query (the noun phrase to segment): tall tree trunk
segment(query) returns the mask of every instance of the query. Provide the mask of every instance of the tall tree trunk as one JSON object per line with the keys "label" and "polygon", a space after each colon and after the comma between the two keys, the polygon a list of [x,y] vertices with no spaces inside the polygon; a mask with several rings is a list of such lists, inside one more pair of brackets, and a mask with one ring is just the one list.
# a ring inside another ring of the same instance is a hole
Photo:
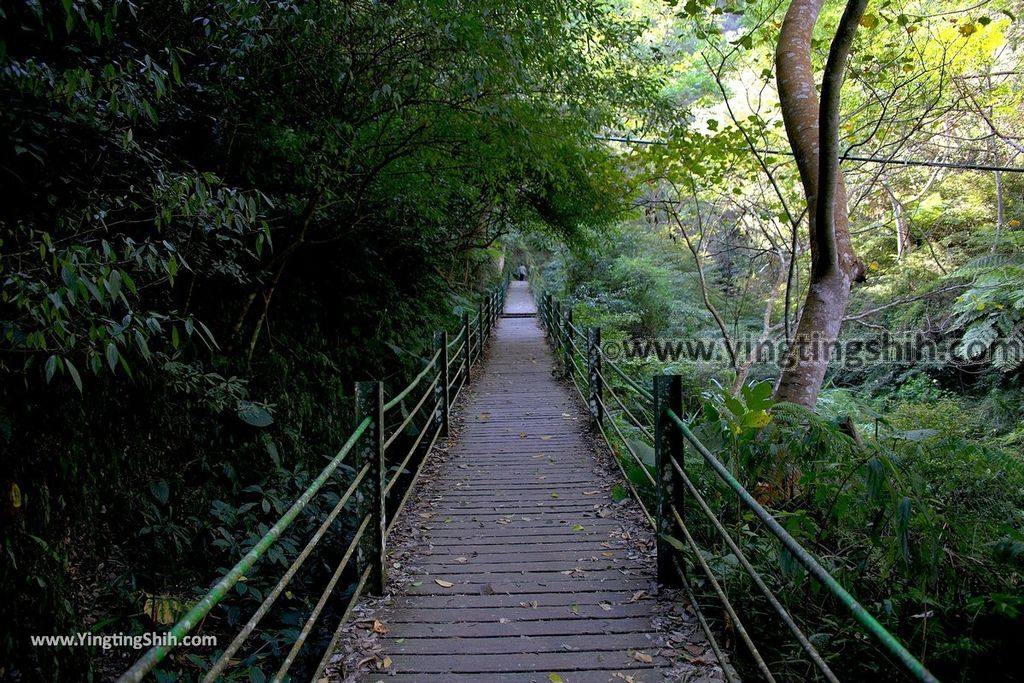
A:
{"label": "tall tree trunk", "polygon": [[[1005,218],[1005,208],[1003,194],[1002,171],[996,170],[994,174],[995,184],[996,205],[997,211],[996,222],[995,239],[992,244],[991,251],[994,255],[1000,245],[1001,236]],[[989,140],[989,147],[992,158],[993,165],[1000,165],[1000,156],[995,135],[992,135]],[[990,97],[992,92],[992,82],[991,73],[989,73],[986,79]],[[991,105],[989,108],[989,120],[994,121],[994,109]]]}
{"label": "tall tree trunk", "polygon": [[902,262],[904,256],[911,246],[909,227],[906,217],[904,204],[898,199],[894,191],[887,182],[883,180],[881,184],[889,197],[895,223],[896,248],[897,262]]}
{"label": "tall tree trunk", "polygon": [[807,203],[812,263],[807,297],[775,391],[775,400],[792,402],[811,408],[815,406],[831,354],[831,347],[838,337],[853,281],[863,279],[863,266],[854,254],[850,240],[846,188],[839,168],[838,153],[839,93],[852,40],[867,0],[849,0],[832,44],[822,84],[822,101],[819,106],[811,57],[812,34],[822,8],[823,0],[792,0],[782,25],[775,57],[778,87],[785,128],[796,159]]}

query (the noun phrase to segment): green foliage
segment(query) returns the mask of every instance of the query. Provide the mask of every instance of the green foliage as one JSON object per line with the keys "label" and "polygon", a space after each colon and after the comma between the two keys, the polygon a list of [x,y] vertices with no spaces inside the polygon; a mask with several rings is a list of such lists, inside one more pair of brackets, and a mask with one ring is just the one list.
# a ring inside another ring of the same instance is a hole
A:
{"label": "green foliage", "polygon": [[[1024,573],[1018,554],[1024,467],[1013,453],[978,446],[959,437],[933,434],[924,438],[880,439],[859,447],[830,421],[786,403],[771,407],[771,418],[762,429],[738,429],[749,409],[737,401],[726,407],[724,398],[711,396],[705,407],[707,423],[696,430],[709,446],[714,444],[728,466],[801,544],[810,549],[884,624],[916,652],[928,651],[927,665],[944,679],[966,669],[986,678],[1004,676],[1016,646],[1004,634],[1020,627]],[[834,618],[844,609],[810,581],[803,569],[764,532],[755,529],[732,495],[700,464],[687,468],[711,506],[761,572],[774,577],[782,600],[816,635],[816,643],[827,655],[841,650],[846,676],[857,680],[887,671],[889,666],[848,620]],[[737,607],[745,616],[746,626],[762,635],[758,643],[787,652],[796,646],[784,639],[773,641],[774,615],[743,573],[728,569],[729,552],[702,516],[692,512],[687,519],[702,539]]]}
{"label": "green foliage", "polygon": [[[629,188],[613,153],[591,135],[658,90],[638,41],[646,25],[585,2],[490,3],[467,7],[441,2],[256,3],[228,0],[174,3],[69,0],[63,3],[20,3],[0,10],[0,128],[4,200],[0,210],[0,437],[6,464],[3,486],[23,493],[22,504],[2,518],[0,585],[11,598],[0,610],[4,622],[19,625],[0,640],[5,675],[25,680],[112,678],[125,667],[116,654],[26,649],[23,634],[153,629],[142,608],[149,595],[187,602],[252,543],[292,499],[348,430],[352,380],[383,379],[390,390],[418,370],[434,329],[455,328],[454,308],[475,305],[477,293],[499,276],[497,266],[513,228],[581,245],[617,214]],[[226,629],[252,610],[267,588],[269,570],[246,581],[208,627]],[[290,598],[270,628],[292,635],[310,605]],[[323,512],[313,508],[269,560],[278,566]],[[283,655],[279,641],[268,642],[231,675]],[[314,595],[326,561],[298,580]]]}
{"label": "green foliage", "polygon": [[1002,253],[992,253],[973,259],[954,272],[951,276],[967,280],[971,285],[962,293],[953,306],[953,313],[957,315],[954,327],[963,332],[957,348],[958,353],[968,361],[985,360],[1006,373],[1019,368],[1024,360],[1024,257],[1019,247],[1024,244],[1024,233],[1012,233],[1001,240]]}

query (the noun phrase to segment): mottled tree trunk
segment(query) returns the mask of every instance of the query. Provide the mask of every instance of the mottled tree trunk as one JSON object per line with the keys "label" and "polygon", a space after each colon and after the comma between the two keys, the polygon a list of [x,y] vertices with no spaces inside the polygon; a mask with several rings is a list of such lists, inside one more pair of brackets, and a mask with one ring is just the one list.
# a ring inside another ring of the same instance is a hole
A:
{"label": "mottled tree trunk", "polygon": [[903,204],[897,197],[894,191],[887,182],[883,181],[882,185],[889,197],[895,223],[896,249],[897,261],[901,262],[906,252],[909,251],[911,245],[909,227],[906,217],[905,208]]}
{"label": "mottled tree trunk", "polygon": [[863,266],[854,254],[850,240],[846,189],[838,164],[838,90],[841,85],[850,40],[863,11],[863,0],[850,0],[833,43],[823,82],[823,93],[828,93],[823,105],[819,105],[811,56],[811,38],[824,0],[792,0],[781,29],[776,52],[776,68],[781,107],[788,138],[796,159],[807,202],[812,262],[808,293],[775,393],[775,399],[814,408],[827,369],[832,345],[838,337],[853,281],[863,279]]}

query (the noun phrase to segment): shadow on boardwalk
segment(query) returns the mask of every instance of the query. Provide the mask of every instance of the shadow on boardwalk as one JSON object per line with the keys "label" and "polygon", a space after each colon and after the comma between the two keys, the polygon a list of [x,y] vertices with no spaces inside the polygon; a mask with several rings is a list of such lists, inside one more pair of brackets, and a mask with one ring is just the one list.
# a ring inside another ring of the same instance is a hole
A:
{"label": "shadow on boardwalk", "polygon": [[[586,415],[564,386],[552,377],[552,357],[536,319],[530,317],[504,317],[480,373],[460,402],[461,426],[453,426],[453,438],[434,453],[412,503],[390,539],[388,595],[362,603],[328,674],[332,680],[529,682],[579,683],[595,681],[717,681],[723,679],[693,615],[674,592],[659,588],[654,580],[654,540],[632,499],[615,504],[611,492],[620,475],[606,454],[595,449],[586,432]],[[513,282],[505,315],[522,316],[535,310],[525,283]]]}

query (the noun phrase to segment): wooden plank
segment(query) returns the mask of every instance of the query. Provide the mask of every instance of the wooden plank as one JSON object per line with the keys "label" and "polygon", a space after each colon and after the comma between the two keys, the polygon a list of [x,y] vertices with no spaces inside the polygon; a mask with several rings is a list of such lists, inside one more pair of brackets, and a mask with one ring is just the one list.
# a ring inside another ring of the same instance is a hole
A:
{"label": "wooden plank", "polygon": [[495,558],[487,562],[481,562],[474,558],[463,557],[464,562],[458,562],[451,559],[445,562],[419,562],[414,566],[416,570],[430,575],[443,572],[460,574],[481,573],[520,573],[523,568],[547,569],[554,571],[570,571],[578,568],[588,572],[599,569],[626,569],[636,574],[645,575],[649,574],[649,568],[644,564],[639,564],[635,561],[625,561],[621,559],[599,557],[569,560],[521,560],[514,562],[508,557]]}
{"label": "wooden plank", "polygon": [[590,670],[605,670],[609,668],[620,668],[624,670],[649,669],[666,665],[667,661],[659,656],[654,656],[652,663],[641,663],[623,651],[562,652],[469,655],[424,654],[408,655],[392,654],[395,671],[404,669],[432,673],[466,673],[487,674],[513,671]]}
{"label": "wooden plank", "polygon": [[[524,636],[517,638],[497,637],[493,638],[441,639],[428,638],[407,640],[389,639],[384,641],[389,651],[398,654],[438,654],[438,648],[457,649],[460,654],[511,654],[561,652],[591,652],[600,651],[621,652],[629,649],[642,650],[660,647],[658,640],[648,634],[628,634],[569,635],[558,637],[540,636]],[[459,642],[445,642],[455,639]]]}
{"label": "wooden plank", "polygon": [[449,623],[472,622],[500,622],[503,618],[512,621],[523,621],[581,619],[598,619],[611,616],[620,617],[650,616],[651,606],[642,602],[613,605],[607,602],[603,606],[599,603],[573,603],[569,605],[537,607],[533,607],[528,603],[517,610],[498,607],[465,607],[455,610],[448,608],[409,607],[396,614],[386,625],[393,627],[396,623]]}
{"label": "wooden plank", "polygon": [[[490,580],[467,581],[465,575],[449,574],[428,576],[422,575],[413,578],[424,580],[422,584],[409,589],[409,595],[447,595],[452,594],[475,595],[485,595],[491,593],[513,595],[524,595],[536,593],[554,593],[577,594],[598,591],[623,591],[632,593],[649,588],[650,580],[649,576],[625,577],[612,577],[594,580],[582,579],[557,580],[551,579],[539,580],[531,575],[506,575],[502,577],[494,577]],[[435,578],[455,585],[449,587],[436,585]]]}
{"label": "wooden plank", "polygon": [[[576,568],[564,570],[553,570],[549,567],[535,565],[510,563],[504,572],[490,572],[458,573],[458,579],[454,581],[457,586],[475,584],[518,583],[518,577],[528,574],[530,579],[542,585],[559,584],[577,584],[583,581],[601,581],[642,578],[647,575],[641,571],[631,570],[625,567],[610,569],[588,569]],[[418,575],[432,579],[441,577],[425,571]],[[449,575],[456,574],[449,571]]]}
{"label": "wooden plank", "polygon": [[613,605],[629,603],[636,592],[632,591],[608,588],[596,591],[567,593],[528,593],[515,595],[507,594],[445,595],[417,596],[405,595],[393,601],[388,611],[381,615],[386,618],[398,614],[398,610],[417,607],[459,610],[464,608],[487,607],[522,608],[536,602],[539,607],[550,606],[570,606],[574,604],[597,604],[604,602]]}
{"label": "wooden plank", "polygon": [[[390,661],[386,671],[364,672],[359,680],[384,681],[518,683],[523,681],[581,683],[623,681],[626,674],[638,683],[657,681],[672,664],[662,655],[667,636],[657,628],[675,608],[656,597],[652,534],[619,517],[621,508],[612,502],[611,489],[616,479],[594,459],[590,444],[582,437],[590,418],[571,401],[567,387],[553,380],[551,354],[535,318],[502,318],[484,366],[474,368],[474,381],[463,395],[462,424],[452,430],[460,436],[397,527],[408,548],[399,558],[406,584],[371,616],[387,627],[378,644]],[[514,283],[509,297],[512,310],[534,312],[531,298],[522,283]]]}
{"label": "wooden plank", "polygon": [[408,623],[392,630],[389,635],[393,637],[416,638],[433,638],[437,637],[456,638],[540,636],[559,637],[569,635],[647,633],[652,632],[651,618],[647,617],[625,617],[618,619],[612,618],[594,619],[556,620],[529,622],[514,622],[503,624],[498,622],[441,624]]}
{"label": "wooden plank", "polygon": [[535,512],[525,515],[521,513],[514,516],[504,515],[495,516],[487,519],[477,519],[467,516],[461,518],[451,517],[451,521],[431,526],[423,525],[419,528],[435,537],[445,532],[486,529],[487,535],[493,537],[529,537],[554,533],[582,534],[587,533],[602,533],[610,537],[615,532],[622,532],[622,526],[602,522],[597,516],[586,517],[578,515],[552,514],[543,516]]}
{"label": "wooden plank", "polygon": [[521,550],[482,552],[472,550],[463,554],[451,552],[430,552],[417,561],[418,567],[438,563],[450,563],[457,557],[464,557],[476,564],[486,564],[490,563],[507,564],[512,560],[507,555],[514,555],[518,562],[572,562],[605,560],[620,561],[628,556],[623,549],[607,549],[599,546],[589,550],[584,549],[568,550],[560,548],[549,550],[528,550],[531,546],[527,544]]}
{"label": "wooden plank", "polygon": [[518,541],[524,541],[528,540],[530,544],[558,544],[579,541],[602,541],[611,538],[606,530],[586,529],[582,531],[572,531],[571,528],[554,529],[546,533],[535,533],[528,536],[521,531],[512,530],[508,533],[500,533],[490,530],[484,536],[479,529],[453,529],[446,531],[442,529],[424,531],[424,536],[434,544],[443,542],[470,541],[481,546],[493,546]]}
{"label": "wooden plank", "polygon": [[[549,683],[551,674],[557,674],[566,683],[624,683],[625,670],[586,671],[566,670],[552,670],[538,673],[534,672],[514,673],[500,672],[487,673],[486,682],[482,682],[479,674],[435,673],[418,672],[412,673],[394,672],[371,674],[365,680],[376,683]],[[655,670],[650,670],[651,674],[645,671],[628,671],[634,683],[651,683],[662,680]],[[692,678],[690,683],[708,683],[708,678]]]}

